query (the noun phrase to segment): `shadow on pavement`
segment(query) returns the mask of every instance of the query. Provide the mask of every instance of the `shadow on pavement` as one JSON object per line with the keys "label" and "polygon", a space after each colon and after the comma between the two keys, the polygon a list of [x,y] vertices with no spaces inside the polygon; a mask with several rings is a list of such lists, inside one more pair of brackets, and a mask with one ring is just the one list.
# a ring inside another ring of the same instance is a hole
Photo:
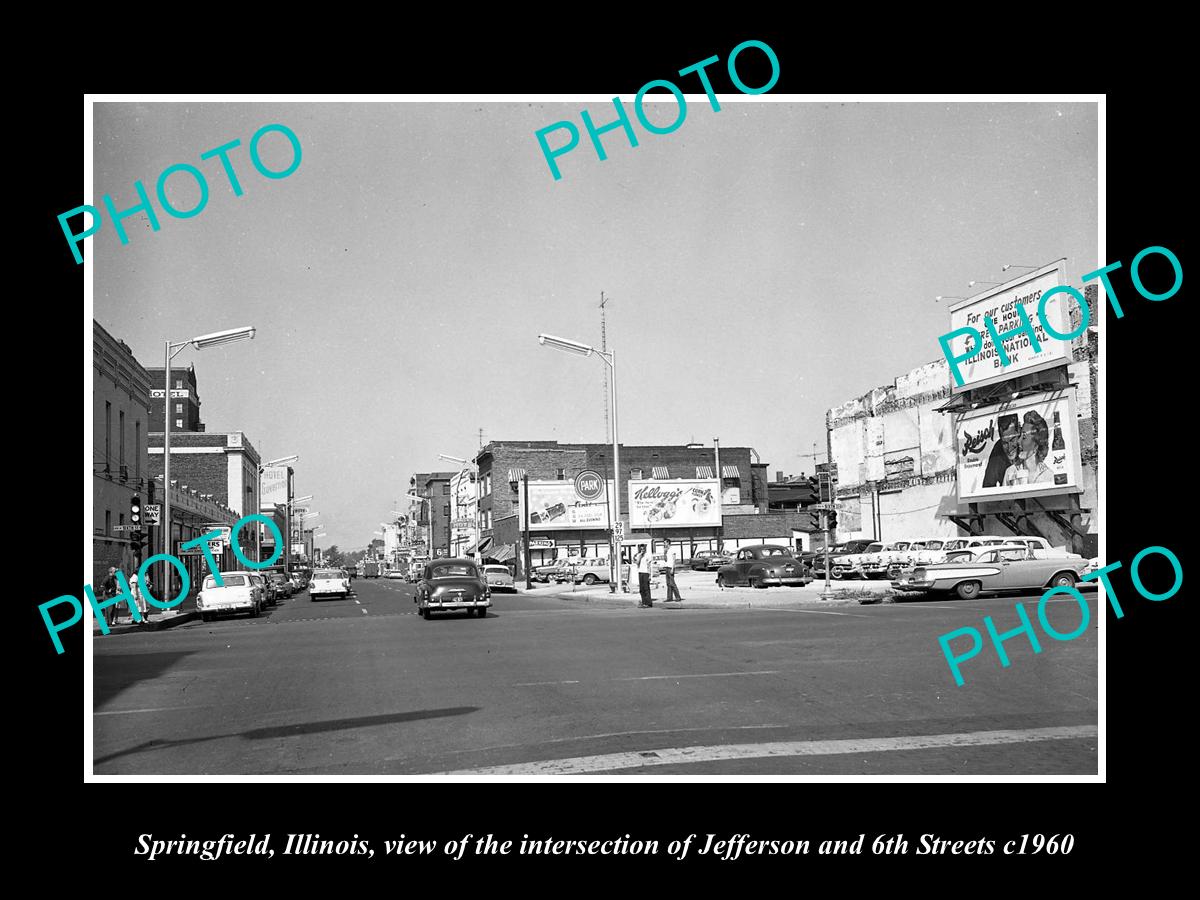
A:
{"label": "shadow on pavement", "polygon": [[111,657],[97,654],[94,661],[93,696],[93,709],[99,709],[123,692],[126,688],[143,684],[167,672],[188,656],[192,655],[192,651],[140,653]]}
{"label": "shadow on pavement", "polygon": [[464,706],[330,720],[251,729],[246,731],[175,740],[151,740],[127,749],[94,759],[92,767],[126,756],[146,751],[185,746],[232,737],[239,737],[250,740],[259,740],[346,730],[468,714],[479,711],[479,707]]}

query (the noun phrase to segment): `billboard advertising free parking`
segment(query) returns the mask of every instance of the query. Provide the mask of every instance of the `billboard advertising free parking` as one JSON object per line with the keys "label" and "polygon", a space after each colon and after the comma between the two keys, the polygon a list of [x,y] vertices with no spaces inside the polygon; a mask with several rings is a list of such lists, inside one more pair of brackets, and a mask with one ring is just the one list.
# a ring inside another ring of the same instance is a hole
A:
{"label": "billboard advertising free parking", "polygon": [[[531,531],[553,531],[567,529],[596,529],[605,530],[610,529],[608,507],[605,492],[601,490],[596,497],[591,484],[582,485],[585,495],[580,494],[575,481],[555,480],[551,481],[528,481],[529,507],[529,527]],[[519,499],[519,520],[523,527],[526,520],[526,512],[523,492]],[[615,496],[614,484],[609,479],[607,493],[609,497]]]}

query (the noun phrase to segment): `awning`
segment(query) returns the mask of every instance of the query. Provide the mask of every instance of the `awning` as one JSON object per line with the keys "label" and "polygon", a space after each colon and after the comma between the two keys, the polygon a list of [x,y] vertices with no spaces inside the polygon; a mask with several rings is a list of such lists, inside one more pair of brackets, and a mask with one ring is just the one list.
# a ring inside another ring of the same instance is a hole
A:
{"label": "awning", "polygon": [[740,479],[740,469],[735,465],[722,465],[722,474],[723,478],[732,479]]}
{"label": "awning", "polygon": [[467,547],[467,548],[464,552],[468,554],[474,553],[477,548],[482,552],[487,550],[492,541],[492,537],[485,537],[479,545],[473,544]]}
{"label": "awning", "polygon": [[487,558],[494,559],[498,562],[505,562],[509,560],[514,559],[516,555],[513,544],[505,544],[496,549],[494,552],[487,554]]}
{"label": "awning", "polygon": [[511,483],[516,483],[522,481],[526,474],[526,470],[522,468],[510,468],[508,471],[508,481]]}
{"label": "awning", "polygon": [[713,478],[712,469],[710,466],[696,466],[696,475],[697,479],[709,479]]}
{"label": "awning", "polygon": [[652,477],[655,479],[661,479],[665,480],[670,478],[669,472],[667,467],[657,467],[653,467],[653,473]]}

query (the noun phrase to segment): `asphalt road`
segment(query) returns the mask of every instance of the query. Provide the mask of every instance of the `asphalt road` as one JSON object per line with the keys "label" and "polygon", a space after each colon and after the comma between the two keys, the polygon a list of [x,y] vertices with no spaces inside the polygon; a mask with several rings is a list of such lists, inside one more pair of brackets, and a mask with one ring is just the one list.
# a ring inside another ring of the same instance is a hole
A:
{"label": "asphalt road", "polygon": [[[412,587],[395,581],[356,579],[352,599],[313,602],[303,593],[259,617],[191,623],[161,632],[94,637],[94,773],[100,774],[425,774],[446,772],[525,776],[541,774],[1095,774],[1097,770],[1097,597],[1088,596],[1093,621],[1078,639],[1059,643],[1038,632],[1043,651],[1036,655],[1023,635],[1005,643],[1012,664],[1004,669],[990,646],[963,666],[964,686],[956,687],[937,636],[993,616],[1000,632],[1019,625],[1012,597],[785,610],[632,608],[623,603],[498,594],[487,619],[445,613],[427,622],[416,614]],[[1075,629],[1080,613],[1070,600],[1050,604],[1050,620],[1061,633]],[[1036,624],[1036,595],[1020,600]]]}

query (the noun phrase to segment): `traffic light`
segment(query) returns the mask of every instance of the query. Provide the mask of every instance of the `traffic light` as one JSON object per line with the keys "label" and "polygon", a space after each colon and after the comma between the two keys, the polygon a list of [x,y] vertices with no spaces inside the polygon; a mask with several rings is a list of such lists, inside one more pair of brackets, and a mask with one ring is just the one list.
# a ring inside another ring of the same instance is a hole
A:
{"label": "traffic light", "polygon": [[809,511],[811,531],[819,531],[822,529],[821,516],[819,512]]}
{"label": "traffic light", "polygon": [[131,531],[137,532],[141,530],[142,516],[142,507],[140,498],[137,493],[133,493],[130,498],[130,527]]}
{"label": "traffic light", "polygon": [[833,494],[832,490],[831,477],[828,472],[820,472],[818,475],[818,500],[822,503],[828,503],[833,501]]}
{"label": "traffic light", "polygon": [[827,514],[828,518],[828,528],[830,532],[835,531],[837,526],[837,512],[831,509]]}

